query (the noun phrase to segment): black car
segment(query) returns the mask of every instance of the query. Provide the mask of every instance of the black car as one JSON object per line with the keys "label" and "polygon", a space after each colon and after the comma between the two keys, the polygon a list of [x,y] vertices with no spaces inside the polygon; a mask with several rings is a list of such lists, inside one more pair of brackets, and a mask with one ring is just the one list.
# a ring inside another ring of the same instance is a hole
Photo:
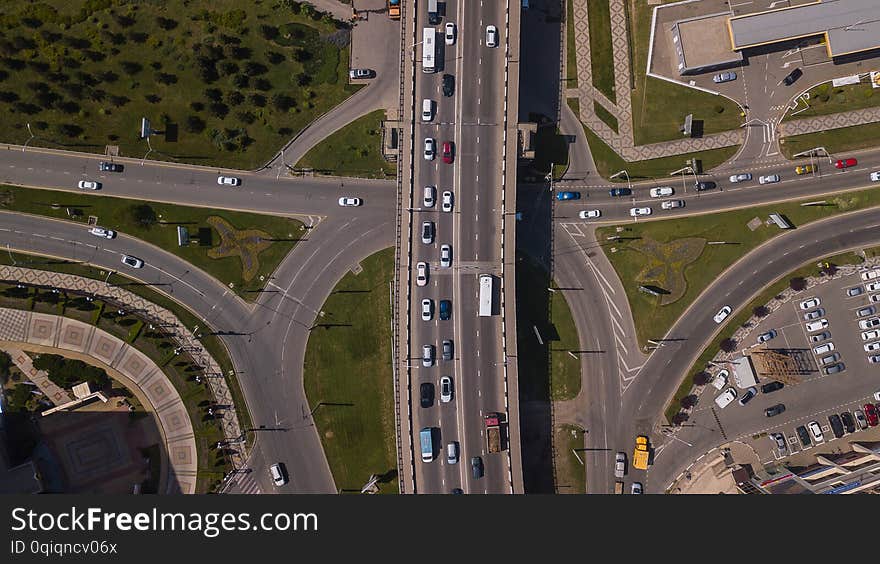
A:
{"label": "black car", "polygon": [[442,87],[443,95],[447,97],[451,97],[454,93],[455,81],[454,76],[449,74],[444,74],[442,78]]}
{"label": "black car", "polygon": [[613,197],[624,196],[628,196],[632,194],[632,190],[628,188],[614,188],[609,191],[609,195]]}
{"label": "black car", "polygon": [[807,431],[805,426],[802,425],[798,427],[797,426],[796,431],[804,448],[807,448],[811,446],[811,440],[808,432]]}
{"label": "black car", "polygon": [[693,184],[696,191],[703,191],[712,189],[716,188],[717,184],[712,181],[697,181]]}
{"label": "black car", "polygon": [[842,413],[841,412],[840,417],[847,433],[855,433],[855,423],[853,417],[851,413],[846,411]]}
{"label": "black car", "polygon": [[782,382],[776,381],[772,381],[761,386],[762,393],[767,394],[781,389],[785,386]]}
{"label": "black car", "polygon": [[123,165],[115,163],[109,162],[99,162],[99,171],[104,172],[123,172]]}
{"label": "black car", "polygon": [[422,408],[428,408],[432,406],[434,401],[434,388],[433,384],[429,383],[422,383],[420,386],[420,404]]}
{"label": "black car", "polygon": [[788,74],[782,81],[786,86],[790,86],[799,78],[804,74],[800,68],[796,68]]}
{"label": "black car", "polygon": [[842,422],[840,418],[837,414],[831,414],[828,418],[830,424],[833,432],[836,438],[840,438],[844,436],[844,428]]}
{"label": "black car", "polygon": [[445,361],[451,361],[453,358],[453,340],[444,340],[442,343],[442,359]]}
{"label": "black car", "polygon": [[471,458],[472,474],[474,479],[480,479],[483,475],[483,465],[482,458],[478,456]]}
{"label": "black car", "polygon": [[451,490],[451,494],[458,495],[460,495],[464,493],[462,489],[460,488],[455,488]]}
{"label": "black car", "polygon": [[772,406],[765,409],[765,416],[769,417],[773,417],[780,414],[785,411],[785,405],[780,403]]}
{"label": "black car", "polygon": [[451,315],[451,300],[441,300],[439,304],[439,318],[442,320],[449,320]]}

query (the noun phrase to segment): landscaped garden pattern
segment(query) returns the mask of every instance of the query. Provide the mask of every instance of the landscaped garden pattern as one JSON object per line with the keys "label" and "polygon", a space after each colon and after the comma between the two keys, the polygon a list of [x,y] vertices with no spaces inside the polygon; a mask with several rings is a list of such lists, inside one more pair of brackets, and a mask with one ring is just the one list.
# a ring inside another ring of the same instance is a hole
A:
{"label": "landscaped garden pattern", "polygon": [[[7,186],[0,186],[0,209],[83,222],[90,216],[96,216],[100,225],[149,242],[197,266],[237,292],[246,299],[253,299],[264,284],[257,275],[268,279],[274,270],[305,232],[303,224],[297,220],[281,217],[153,202],[136,201],[120,198]],[[179,247],[176,228],[180,224],[195,236],[189,246]],[[68,214],[68,209],[76,214],[72,217]]]}
{"label": "landscaped garden pattern", "polygon": [[118,146],[121,156],[140,156],[148,152],[147,142],[137,137],[142,116],[149,119],[153,130],[151,158],[247,169],[265,164],[289,138],[358,89],[347,80],[350,30],[307,4],[290,0],[212,0],[167,0],[163,2],[123,2],[119,0],[44,0],[40,2],[5,2],[0,19],[0,130],[4,141],[104,153],[106,145]]}
{"label": "landscaped garden pattern", "polygon": [[[819,206],[800,206],[804,200],[725,212],[659,221],[627,223],[619,233],[616,227],[602,227],[597,230],[597,236],[625,289],[633,314],[639,345],[645,345],[648,339],[662,337],[693,301],[723,270],[763,242],[779,234],[780,230],[773,224],[766,223],[770,213],[783,214],[796,226],[843,212],[867,208],[880,204],[880,191],[862,190],[825,197],[826,204]],[[654,285],[670,291],[667,286],[676,276],[684,281],[685,288],[679,299],[672,301],[670,295],[657,297],[641,292],[639,284]],[[689,239],[720,242],[725,244],[706,244],[695,260],[690,260],[697,249],[683,253],[674,249],[684,246]],[[645,245],[658,262],[666,256],[675,258],[661,270],[651,263],[646,264]],[[761,224],[753,231],[746,225],[757,217]],[[644,275],[654,267],[655,280]],[[618,241],[607,240],[613,236],[620,236]]]}

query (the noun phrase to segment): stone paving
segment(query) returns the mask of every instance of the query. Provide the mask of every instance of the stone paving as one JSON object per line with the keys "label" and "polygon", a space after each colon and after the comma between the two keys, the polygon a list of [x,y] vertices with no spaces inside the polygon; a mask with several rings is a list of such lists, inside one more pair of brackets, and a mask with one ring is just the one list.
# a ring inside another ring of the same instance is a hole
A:
{"label": "stone paving", "polygon": [[[12,345],[0,346],[0,350],[4,350],[11,358],[13,362],[29,380],[35,384],[43,395],[50,400],[57,406],[70,402],[74,399],[63,389],[49,379],[48,373],[42,370],[37,370],[33,365],[31,357],[24,351]],[[5,310],[8,311],[18,311],[16,310]]]}
{"label": "stone paving", "polygon": [[[738,145],[744,142],[745,132],[740,129],[709,135],[699,138],[688,138],[637,146],[634,142],[630,83],[629,48],[626,29],[625,0],[610,0],[610,12],[615,81],[615,93],[616,103],[612,103],[605,95],[593,86],[592,77],[588,15],[588,0],[572,0],[573,6],[578,88],[564,90],[564,98],[579,98],[580,121],[596,134],[617,153],[627,161],[638,161]],[[618,119],[618,132],[614,131],[597,116],[594,109],[595,100]]]}
{"label": "stone paving", "polygon": [[880,122],[880,107],[875,107],[846,112],[793,120],[780,123],[778,130],[781,137],[820,132],[840,128]]}
{"label": "stone paving", "polygon": [[[161,369],[144,355],[120,339],[98,328],[80,321],[49,314],[0,308],[0,347],[9,353],[18,367],[57,404],[73,400],[66,392],[49,380],[45,372],[35,370],[28,355],[17,344],[22,343],[70,351],[88,355],[109,366],[126,387],[138,389],[156,414],[168,458],[168,474],[165,482],[165,493],[195,493],[197,468],[197,452],[192,425],[181,397]],[[52,388],[65,399],[60,402]]]}
{"label": "stone paving", "polygon": [[[197,364],[203,368],[209,388],[217,404],[234,406],[235,404],[219,365],[194,336],[171,312],[133,293],[102,281],[68,274],[4,265],[0,265],[0,280],[32,285],[48,286],[90,296],[120,305],[146,319],[172,334],[179,347],[188,353]],[[140,355],[142,361],[149,362],[147,358],[136,351],[127,353],[112,346],[112,342],[97,337],[90,342],[88,354],[111,366],[129,356]],[[225,439],[233,444],[239,444],[243,433],[235,408],[222,410],[222,424]],[[235,467],[245,466],[247,451],[229,449]],[[4,318],[0,315],[0,328],[20,336],[22,326],[6,327],[2,322]],[[15,340],[5,338],[0,334],[0,340]],[[77,339],[69,334],[66,339]],[[38,336],[28,334],[28,339]]]}

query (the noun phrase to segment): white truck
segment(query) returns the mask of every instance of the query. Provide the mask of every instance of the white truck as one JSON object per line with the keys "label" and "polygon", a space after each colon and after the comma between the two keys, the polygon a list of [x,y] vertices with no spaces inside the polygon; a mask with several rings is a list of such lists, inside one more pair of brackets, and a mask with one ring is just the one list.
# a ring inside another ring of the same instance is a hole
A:
{"label": "white truck", "polygon": [[721,409],[725,408],[728,405],[737,398],[737,391],[732,387],[728,387],[724,392],[714,399],[717,406]]}

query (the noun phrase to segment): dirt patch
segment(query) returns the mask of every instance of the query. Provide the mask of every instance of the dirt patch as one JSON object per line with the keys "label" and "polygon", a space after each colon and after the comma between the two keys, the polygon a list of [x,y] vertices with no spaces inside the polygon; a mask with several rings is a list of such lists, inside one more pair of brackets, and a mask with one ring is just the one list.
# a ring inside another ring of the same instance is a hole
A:
{"label": "dirt patch", "polygon": [[241,259],[242,273],[242,278],[247,282],[251,281],[259,270],[259,253],[266,249],[272,244],[271,237],[268,233],[255,229],[237,230],[225,219],[215,216],[211,216],[206,221],[217,230],[220,237],[220,245],[209,250],[207,254],[210,258],[217,259],[229,256],[237,256]]}
{"label": "dirt patch", "polygon": [[629,248],[645,256],[645,262],[643,267],[636,277],[636,281],[642,284],[649,284],[663,289],[670,293],[661,295],[661,305],[671,304],[680,299],[685,293],[687,289],[687,283],[684,273],[686,267],[697,260],[702,253],[706,243],[706,239],[691,237],[689,238],[677,239],[667,243],[662,243],[650,238],[646,238],[632,243]]}

